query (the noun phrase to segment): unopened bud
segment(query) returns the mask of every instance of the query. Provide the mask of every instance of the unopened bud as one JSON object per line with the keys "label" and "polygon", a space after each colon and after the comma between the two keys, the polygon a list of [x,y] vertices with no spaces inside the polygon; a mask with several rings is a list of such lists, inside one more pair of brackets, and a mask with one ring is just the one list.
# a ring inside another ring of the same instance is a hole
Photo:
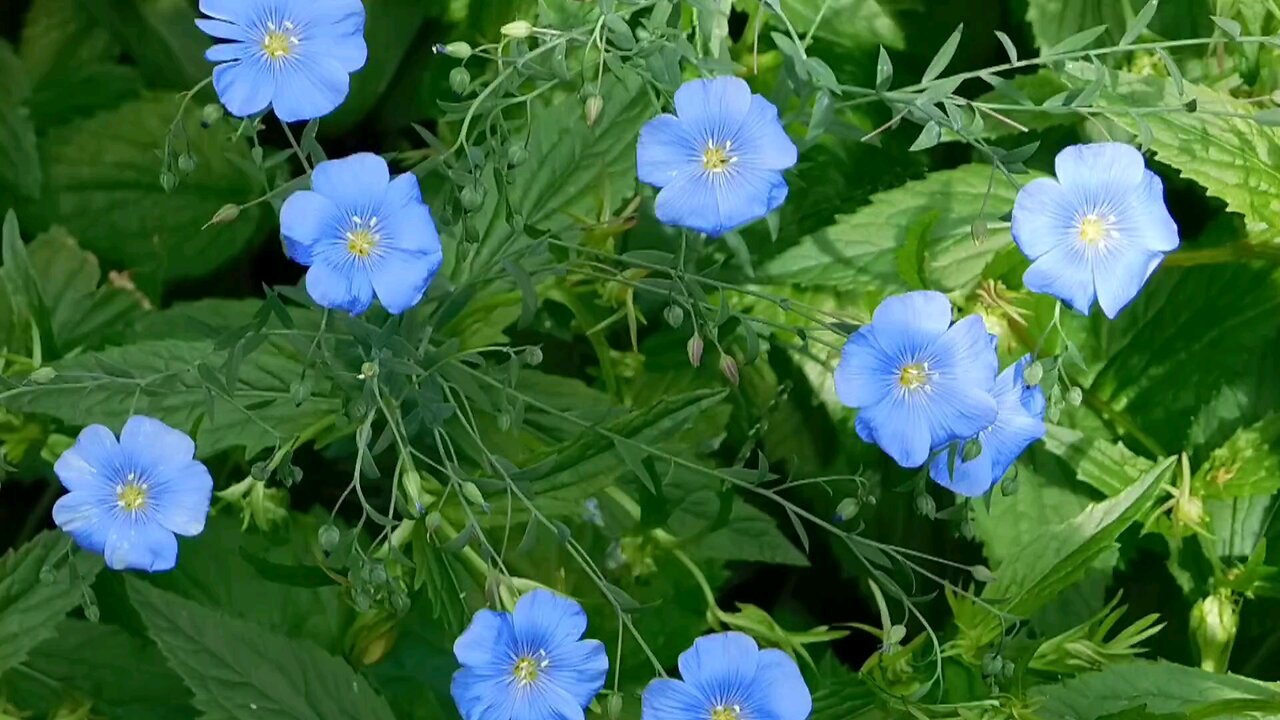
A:
{"label": "unopened bud", "polygon": [[216,103],[211,103],[203,107],[201,113],[201,125],[207,129],[223,117],[224,113],[223,105]]}
{"label": "unopened bud", "polygon": [[1071,386],[1067,392],[1066,399],[1068,403],[1073,406],[1079,406],[1083,399],[1083,393],[1080,387],[1074,386]]}
{"label": "unopened bud", "polygon": [[461,95],[466,93],[471,81],[471,74],[463,67],[456,67],[449,73],[449,82],[450,86],[455,93]]}
{"label": "unopened bud", "polygon": [[664,311],[664,317],[667,323],[673,328],[677,328],[683,323],[684,315],[683,309],[679,305],[671,304]]}
{"label": "unopened bud", "polygon": [[28,379],[35,384],[45,384],[51,381],[57,376],[57,371],[53,368],[46,365],[36,369],[29,375]]}
{"label": "unopened bud", "polygon": [[520,39],[529,37],[535,28],[528,22],[523,20],[516,20],[508,23],[502,26],[500,30],[501,34],[507,37]]}
{"label": "unopened bud", "polygon": [[424,526],[427,532],[431,533],[438,529],[443,522],[443,518],[440,512],[436,511],[429,512],[424,520]]}
{"label": "unopened bud", "polygon": [[334,525],[326,524],[319,529],[318,536],[318,541],[322,549],[328,552],[333,550],[338,544],[340,540],[340,532]]}
{"label": "unopened bud", "polygon": [[478,487],[473,483],[469,481],[463,481],[461,484],[461,491],[463,496],[470,502],[478,506],[485,504],[484,498]]}
{"label": "unopened bud", "polygon": [[468,59],[472,53],[472,48],[468,43],[460,41],[456,41],[443,45],[436,45],[436,51],[457,59],[464,60]]}
{"label": "unopened bud", "polygon": [[512,145],[507,152],[507,159],[508,163],[511,167],[515,167],[524,163],[529,158],[529,151],[522,145]]}
{"label": "unopened bud", "polygon": [[540,347],[535,346],[531,346],[526,348],[523,354],[523,359],[525,364],[532,367],[540,365],[543,360],[543,353]]}
{"label": "unopened bud", "polygon": [[165,192],[172,192],[175,188],[177,184],[177,178],[175,174],[167,170],[163,170],[160,175],[160,183]]}
{"label": "unopened bud", "polygon": [[931,519],[935,517],[936,513],[936,502],[926,493],[922,492],[916,496],[915,501],[916,508],[918,513],[923,516]]}
{"label": "unopened bud", "polygon": [[236,204],[226,204],[219,209],[205,225],[204,228],[214,225],[227,224],[237,219],[241,211],[241,207]]}
{"label": "unopened bud", "polygon": [[376,378],[379,370],[377,364],[371,361],[367,361],[362,363],[358,379],[362,380]]}
{"label": "unopened bud", "polygon": [[738,366],[734,358],[729,355],[723,355],[720,364],[720,369],[723,375],[735,386],[739,385],[740,378],[740,374]]}
{"label": "unopened bud", "polygon": [[843,522],[857,515],[860,509],[860,503],[857,498],[849,497],[842,500],[837,507],[836,514],[838,522]]}
{"label": "unopened bud", "polygon": [[598,119],[604,107],[604,102],[602,97],[597,94],[593,94],[586,99],[584,108],[586,123],[588,127],[593,127]]}
{"label": "unopened bud", "polygon": [[611,720],[620,720],[623,708],[623,695],[615,693],[609,696],[606,702],[606,715]]}
{"label": "unopened bud", "polygon": [[1025,369],[1023,375],[1025,383],[1030,386],[1038,385],[1043,377],[1043,367],[1038,363],[1030,363]]}
{"label": "unopened bud", "polygon": [[971,226],[971,236],[975,245],[980,245],[988,238],[988,227],[986,222],[981,219],[976,219]]}
{"label": "unopened bud", "polygon": [[1226,672],[1233,645],[1237,634],[1239,622],[1238,609],[1229,590],[1220,590],[1214,594],[1200,600],[1193,608],[1190,620],[1191,634],[1200,653],[1201,669],[1213,672]]}
{"label": "unopened bud", "polygon": [[191,173],[196,169],[197,163],[196,158],[188,153],[184,153],[179,156],[177,163],[179,170],[184,173]]}
{"label": "unopened bud", "polygon": [[704,344],[699,334],[695,333],[690,339],[687,344],[687,350],[689,361],[694,368],[700,367],[704,348]]}
{"label": "unopened bud", "polygon": [[473,187],[469,185],[461,190],[460,199],[465,210],[472,211],[476,210],[483,204],[483,197],[481,193]]}
{"label": "unopened bud", "polygon": [[975,437],[968,440],[962,445],[961,452],[961,459],[965,462],[970,462],[982,454],[982,445],[979,438]]}

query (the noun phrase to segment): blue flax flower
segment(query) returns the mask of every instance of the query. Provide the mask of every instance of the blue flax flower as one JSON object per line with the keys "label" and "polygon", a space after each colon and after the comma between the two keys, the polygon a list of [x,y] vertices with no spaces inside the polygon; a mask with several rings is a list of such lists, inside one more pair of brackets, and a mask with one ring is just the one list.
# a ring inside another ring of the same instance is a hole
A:
{"label": "blue flax flower", "polygon": [[689,228],[715,237],[765,216],[783,204],[789,190],[781,172],[797,162],[797,149],[781,125],[776,107],[759,95],[753,95],[745,80],[734,77],[686,81],[675,94],[676,115],[664,114],[648,122],[641,130],[637,148],[637,168],[640,181],[662,189],[656,198],[655,215],[665,224]]}
{"label": "blue flax flower", "polygon": [[996,420],[996,403],[991,393],[999,362],[992,342],[981,318],[973,314],[951,325],[952,305],[943,294],[932,291],[916,291],[886,298],[876,309],[871,323],[859,329],[847,342],[835,373],[835,387],[842,404],[859,409],[855,427],[862,440],[880,445],[901,467],[923,466],[933,448],[975,435]]}
{"label": "blue flax flower", "polygon": [[72,447],[60,455],[53,469],[69,493],[58,500],[52,510],[55,523],[84,549],[103,555],[108,566],[116,570],[131,569],[159,572],[174,568],[178,549],[175,535],[192,536],[202,533],[210,505],[213,483],[207,468],[194,458],[195,444],[188,435],[148,416],[133,416],[127,420],[118,438],[103,425],[89,425],[80,434]]}
{"label": "blue flax flower", "polygon": [[587,616],[578,603],[548,590],[536,589],[521,597],[512,613],[480,610],[454,644],[454,651],[461,668],[452,676],[451,693],[464,720],[583,720],[585,709],[603,687],[609,664],[604,644],[596,640],[581,640],[587,626]]}
{"label": "blue flax flower", "polygon": [[1055,296],[1082,313],[1088,314],[1096,298],[1107,318],[1113,318],[1135,297],[1166,254],[1179,246],[1178,229],[1165,204],[1161,179],[1146,168],[1140,151],[1118,142],[1065,147],[1056,157],[1056,180],[1044,177],[1031,181],[1018,192],[1012,215],[1012,233],[1016,243],[1033,263],[1023,276],[1027,289]]}
{"label": "blue flax flower", "polygon": [[360,315],[369,307],[375,294],[387,311],[398,315],[418,304],[443,260],[442,247],[431,213],[423,201],[417,178],[410,172],[391,179],[386,161],[374,154],[361,153],[346,158],[319,163],[311,174],[312,190],[295,192],[282,205],[280,223],[289,257],[310,268],[306,276],[306,290],[319,305]]}
{"label": "blue flax flower", "polygon": [[981,443],[981,454],[969,461],[963,461],[957,448],[954,479],[948,471],[948,449],[944,448],[934,458],[930,466],[930,474],[935,481],[961,495],[972,497],[981,496],[1002,479],[1017,458],[1033,443],[1045,434],[1044,416],[1045,400],[1043,392],[1038,386],[1028,386],[1023,379],[1023,373],[1033,359],[1029,354],[1008,367],[997,377],[993,393],[997,404],[996,422],[976,435]]}
{"label": "blue flax flower", "polygon": [[681,679],[654,679],[645,689],[642,699],[642,720],[806,720],[812,709],[811,695],[795,662],[789,655],[778,649],[760,649],[752,638],[740,632],[723,632],[698,638],[689,649],[680,655],[678,662]]}
{"label": "blue flax flower", "polygon": [[197,26],[213,38],[230,42],[215,44],[206,53],[206,59],[217,64],[213,72],[214,87],[225,108],[240,118],[253,115],[271,106],[282,121],[307,120],[324,116],[339,106],[349,93],[349,75],[364,66],[368,50],[364,39],[365,11],[361,0],[200,0],[199,9],[211,18],[196,19]]}

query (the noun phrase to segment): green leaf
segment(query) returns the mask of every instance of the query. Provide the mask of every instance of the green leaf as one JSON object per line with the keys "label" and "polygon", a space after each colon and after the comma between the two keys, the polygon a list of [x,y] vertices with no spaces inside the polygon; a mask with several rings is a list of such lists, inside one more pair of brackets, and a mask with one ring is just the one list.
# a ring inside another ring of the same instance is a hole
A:
{"label": "green leaf", "polygon": [[52,364],[59,374],[47,384],[22,386],[0,397],[0,405],[16,411],[43,413],[77,426],[98,422],[119,429],[130,414],[146,414],[189,432],[199,426],[195,434],[198,455],[205,458],[232,447],[244,447],[249,455],[298,433],[318,421],[333,415],[340,405],[328,384],[320,381],[306,401],[296,406],[289,393],[290,384],[301,377],[303,365],[295,350],[285,342],[272,339],[243,359],[236,391],[230,399],[217,393],[212,400],[212,416],[205,413],[210,404],[207,387],[196,369],[202,362],[218,368],[226,361],[226,351],[216,351],[208,341],[152,341],[77,355]]}
{"label": "green leaf", "polygon": [[145,639],[130,635],[120,627],[68,617],[56,626],[56,634],[33,649],[20,670],[9,674],[0,681],[11,701],[27,710],[40,710],[52,713],[64,702],[68,693],[81,695],[93,702],[94,714],[112,720],[134,720],[142,716],[152,720],[188,720],[196,713],[190,704],[190,693],[179,678],[166,664],[157,647]]}
{"label": "green leaf", "polygon": [[1206,709],[1235,702],[1249,702],[1258,713],[1270,709],[1272,716],[1280,709],[1280,691],[1270,685],[1239,676],[1222,673],[1214,673],[1164,662],[1136,660],[1109,666],[1101,671],[1084,674],[1058,684],[1037,686],[1030,691],[1032,701],[1037,703],[1037,716],[1049,720],[1097,720],[1104,716],[1143,706],[1151,713],[1187,713],[1195,717],[1245,720],[1253,716],[1243,709],[1237,712],[1200,714]]}
{"label": "green leaf", "polygon": [[944,291],[967,290],[976,285],[986,264],[998,251],[1013,244],[1008,230],[994,231],[980,244],[975,245],[971,233],[972,223],[979,218],[992,221],[1011,212],[1016,190],[988,165],[973,164],[929,174],[923,179],[874,195],[869,203],[852,214],[838,216],[834,225],[808,236],[767,263],[761,273],[765,282],[850,287],[870,294],[904,288],[898,272],[898,254],[918,219],[934,212],[937,216],[922,244],[924,267],[930,286]]}
{"label": "green leaf", "polygon": [[[48,180],[46,191],[57,204],[59,221],[89,250],[111,265],[132,269],[158,279],[178,279],[202,276],[241,254],[250,243],[259,238],[263,205],[243,211],[235,222],[201,229],[224,203],[250,200],[262,191],[241,167],[251,163],[245,142],[227,143],[222,125],[206,131],[199,126],[197,106],[189,106],[180,123],[198,165],[194,172],[182,176],[174,192],[165,194],[159,182],[160,162],[154,151],[165,139],[177,114],[178,100],[167,97],[149,97],[51,132],[44,146]],[[180,143],[174,152],[184,150]]]}
{"label": "green leaf", "polygon": [[370,685],[347,664],[304,641],[290,640],[266,629],[210,610],[132,577],[125,578],[129,595],[152,636],[169,662],[195,694],[194,704],[203,711],[207,720],[257,720],[263,716],[287,720],[395,720],[391,710]]}
{"label": "green leaf", "polygon": [[[1124,36],[1129,18],[1142,13],[1138,6],[1145,7],[1147,0],[1027,0],[1027,17],[1037,44],[1041,49],[1048,48],[1081,31],[1101,25],[1107,27],[1107,42],[1115,42]],[[1166,39],[1202,37],[1210,33],[1208,19],[1211,4],[1205,0],[1161,0],[1159,10],[1151,20],[1151,30]]]}
{"label": "green leaf", "polygon": [[1108,30],[1105,24],[1080,31],[1066,38],[1045,51],[1044,55],[1049,56],[1070,53],[1087,47],[1100,36]]}
{"label": "green leaf", "polygon": [[923,74],[922,82],[926,83],[938,77],[947,67],[954,55],[963,33],[963,25],[960,25],[940,48]]}
{"label": "green leaf", "polygon": [[80,12],[96,21],[108,30],[136,63],[151,86],[185,91],[209,73],[209,63],[203,58],[204,50],[213,42],[193,23],[197,16],[194,7],[183,0],[79,0]]}
{"label": "green leaf", "polygon": [[32,85],[39,85],[46,75],[58,74],[71,66],[109,62],[118,57],[121,49],[106,30],[79,7],[78,0],[33,0],[26,14],[19,43],[19,54]]}
{"label": "green leaf", "polygon": [[[26,246],[22,241],[16,215],[10,210],[6,215],[0,233],[0,256],[3,260],[2,272],[18,325],[10,329],[19,333],[26,332],[31,344],[39,341],[42,350],[55,357],[57,352],[51,322],[51,315],[40,289],[39,283]],[[27,327],[22,327],[22,321],[27,321]]]}
{"label": "green leaf", "polygon": [[[82,584],[88,586],[104,564],[99,556],[74,551],[68,564],[65,559],[70,540],[60,532],[45,531],[18,549],[11,550],[0,558],[0,673],[23,661],[34,647],[55,634],[59,620],[82,601]],[[46,567],[53,569],[51,582],[42,581],[41,576]]]}
{"label": "green leaf", "polygon": [[1158,8],[1159,0],[1149,0],[1146,4],[1130,24],[1126,30],[1119,43],[1120,46],[1127,46],[1139,37],[1145,30]]}
{"label": "green leaf", "polygon": [[[801,36],[807,35],[812,29],[821,9],[827,8],[813,36],[816,40],[833,44],[836,48],[848,51],[874,47],[878,44],[895,49],[902,49],[905,45],[905,36],[899,24],[879,0],[785,0],[786,15]],[[784,27],[779,19],[778,25]]]}
{"label": "green leaf", "polygon": [[1003,601],[1002,609],[1017,616],[1025,617],[1034,612],[1078,579],[1100,554],[1108,550],[1125,529],[1144,515],[1157,495],[1176,459],[1170,456],[1146,473],[1142,479],[1114,497],[1089,506],[1073,519],[1044,530],[1037,542],[1023,547],[996,570],[998,580],[984,588],[983,598],[992,601]]}
{"label": "green leaf", "polygon": [[37,144],[36,129],[30,117],[29,101],[31,92],[22,63],[7,43],[0,39],[0,188],[7,187],[26,197],[39,197],[41,191],[42,175]]}
{"label": "green leaf", "polygon": [[1225,498],[1272,494],[1280,489],[1280,415],[1272,414],[1255,424],[1239,430],[1224,444],[1215,450],[1197,472],[1195,479],[1199,492],[1206,497],[1221,497]]}
{"label": "green leaf", "polygon": [[1154,465],[1149,459],[1136,455],[1121,444],[1058,425],[1049,424],[1044,439],[1045,448],[1067,462],[1073,469],[1079,481],[1089,484],[1109,496],[1114,496],[1140,479]]}
{"label": "green leaf", "polygon": [[399,720],[448,720],[459,716],[450,693],[450,679],[459,666],[451,647],[458,632],[433,616],[430,609],[432,604],[431,594],[425,587],[423,592],[414,597],[408,615],[396,628],[395,642],[387,656],[368,670],[370,678],[384,694]]}

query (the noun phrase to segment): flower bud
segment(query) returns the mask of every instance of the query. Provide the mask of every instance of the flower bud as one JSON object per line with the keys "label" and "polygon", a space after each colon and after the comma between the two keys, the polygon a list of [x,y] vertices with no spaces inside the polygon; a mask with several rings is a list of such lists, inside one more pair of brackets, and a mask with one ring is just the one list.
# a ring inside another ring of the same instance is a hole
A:
{"label": "flower bud", "polygon": [[732,356],[726,354],[722,356],[720,364],[720,369],[723,375],[735,386],[739,385],[740,378],[740,374],[738,366],[735,360]]}
{"label": "flower bud", "polygon": [[456,41],[443,45],[437,45],[437,51],[457,59],[464,60],[468,59],[472,53],[472,48],[468,43],[460,41]]}
{"label": "flower bud", "polygon": [[508,148],[507,155],[508,166],[516,167],[524,163],[529,158],[529,151],[522,145],[514,145]]}
{"label": "flower bud", "polygon": [[197,163],[196,158],[188,153],[184,153],[179,156],[177,163],[179,170],[184,173],[191,173],[196,169]]}
{"label": "flower bud", "polygon": [[49,366],[43,366],[35,369],[28,378],[32,384],[45,384],[55,379],[57,375],[57,371],[53,368]]}
{"label": "flower bud", "polygon": [[701,362],[704,349],[704,344],[699,334],[695,333],[690,339],[687,344],[687,350],[689,361],[694,368],[700,367]]}
{"label": "flower bud", "polygon": [[1024,382],[1030,386],[1038,385],[1043,377],[1043,368],[1040,363],[1030,363],[1025,369],[1023,373]]}
{"label": "flower bud", "polygon": [[483,204],[483,197],[481,193],[473,187],[469,185],[463,188],[460,195],[461,202],[464,208],[469,211],[477,210]]}
{"label": "flower bud", "polygon": [[356,378],[363,380],[376,378],[378,374],[378,366],[375,362],[367,361],[361,364],[360,374]]}
{"label": "flower bud", "polygon": [[321,548],[327,552],[331,552],[338,544],[340,540],[340,531],[334,526],[330,524],[326,524],[319,529],[318,536],[318,541]]}
{"label": "flower bud", "polygon": [[593,127],[598,119],[604,107],[604,102],[602,97],[597,94],[592,94],[586,99],[584,108],[586,123],[588,127]]}
{"label": "flower bud", "polygon": [[614,693],[609,696],[606,702],[606,715],[611,720],[618,720],[622,717],[623,703],[623,698],[621,694]]}
{"label": "flower bud", "polygon": [[1083,399],[1083,394],[1081,388],[1076,386],[1071,386],[1067,392],[1066,399],[1069,404],[1073,406],[1079,406]]}
{"label": "flower bud", "polygon": [[177,182],[177,178],[175,174],[167,170],[163,170],[160,175],[160,184],[166,193],[171,192],[176,188]]}
{"label": "flower bud", "polygon": [[471,81],[471,74],[463,67],[456,67],[449,73],[449,82],[450,86],[455,93],[461,95],[466,93]]}
{"label": "flower bud", "polygon": [[468,501],[477,506],[483,506],[485,503],[484,497],[479,489],[473,482],[467,481],[463,481],[460,486],[462,494]]}
{"label": "flower bud", "polygon": [[836,514],[837,522],[843,522],[857,515],[860,509],[860,503],[858,499],[853,497],[847,497],[842,500],[837,507]]}
{"label": "flower bud", "polygon": [[679,305],[673,304],[667,307],[664,311],[664,317],[667,323],[673,328],[677,328],[683,323],[684,315],[683,309]]}
{"label": "flower bud", "polygon": [[237,219],[241,211],[241,207],[236,204],[226,204],[220,208],[208,222],[204,225],[202,229],[207,228],[212,225],[217,225],[229,223]]}
{"label": "flower bud", "polygon": [[1193,608],[1190,621],[1191,634],[1199,651],[1201,660],[1201,668],[1208,671],[1221,673],[1226,671],[1239,624],[1238,609],[1230,591],[1220,590],[1214,594],[1200,600]]}
{"label": "flower bud", "polygon": [[988,227],[986,222],[979,218],[974,221],[971,225],[971,236],[975,245],[980,245],[988,238]]}
{"label": "flower bud", "polygon": [[540,365],[543,360],[543,353],[540,347],[536,346],[531,346],[526,348],[523,354],[523,361],[527,366],[534,367]]}
{"label": "flower bud", "polygon": [[915,502],[917,512],[924,517],[932,519],[936,516],[936,504],[932,497],[924,492],[922,492],[916,495]]}
{"label": "flower bud", "polygon": [[427,532],[431,533],[438,529],[443,522],[443,518],[440,512],[436,511],[429,512],[424,520],[424,526]]}
{"label": "flower bud", "polygon": [[206,128],[210,127],[216,122],[222,118],[224,114],[224,110],[222,105],[217,103],[211,103],[203,107],[201,113],[201,125]]}
{"label": "flower bud", "polygon": [[528,22],[524,20],[516,20],[508,23],[502,26],[500,30],[501,34],[507,37],[518,39],[527,38],[533,33],[534,27]]}
{"label": "flower bud", "polygon": [[969,462],[977,458],[982,452],[982,445],[979,437],[973,437],[963,443],[961,450],[960,457],[963,462]]}

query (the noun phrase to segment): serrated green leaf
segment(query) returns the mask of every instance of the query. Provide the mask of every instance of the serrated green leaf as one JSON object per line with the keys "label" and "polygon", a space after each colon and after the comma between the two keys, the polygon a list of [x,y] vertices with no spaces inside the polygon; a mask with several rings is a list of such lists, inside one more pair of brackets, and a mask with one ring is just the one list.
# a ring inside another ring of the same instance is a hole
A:
{"label": "serrated green leaf", "polygon": [[838,216],[834,225],[799,240],[796,245],[768,262],[760,273],[766,282],[846,287],[856,287],[867,293],[905,288],[898,275],[898,251],[906,242],[912,223],[925,214],[937,212],[937,218],[923,243],[925,275],[933,288],[948,291],[973,288],[990,258],[1013,242],[1007,230],[993,231],[980,245],[973,242],[970,229],[984,207],[982,218],[991,221],[1011,211],[1016,190],[1005,180],[995,175],[989,165],[974,164],[929,174],[925,178],[873,196],[870,203],[852,214]]}
{"label": "serrated green leaf", "polygon": [[235,222],[200,230],[226,202],[249,201],[262,191],[231,157],[249,162],[245,142],[226,143],[226,128],[201,129],[198,106],[189,106],[182,123],[198,165],[195,171],[182,177],[174,192],[165,194],[159,182],[160,162],[153,151],[162,144],[176,115],[178,100],[170,97],[150,97],[53,131],[43,147],[48,178],[46,190],[59,207],[59,221],[88,249],[109,264],[132,269],[155,280],[200,277],[238,255],[260,235],[263,205],[243,211]]}
{"label": "serrated green leaf", "polygon": [[395,720],[387,704],[360,675],[341,660],[304,641],[291,640],[258,626],[229,617],[131,577],[125,578],[129,596],[161,651],[195,694],[194,702],[208,720],[256,720],[264,716],[286,720]]}
{"label": "serrated green leaf", "polygon": [[[206,412],[206,385],[195,368],[199,365],[221,366],[227,354],[206,341],[154,341],[73,356],[53,364],[59,374],[47,384],[25,386],[0,395],[0,405],[16,411],[42,413],[78,426],[98,422],[118,429],[130,414],[145,414],[190,432]],[[302,376],[301,359],[289,344],[272,339],[242,361],[237,389],[233,397],[213,396],[214,417],[204,417],[195,436],[198,456],[207,457],[232,447],[245,447],[249,455],[298,433],[337,411],[339,402],[324,383],[316,387],[304,404],[294,405],[288,385]],[[244,406],[265,401],[266,405],[251,411]]]}
{"label": "serrated green leaf", "polygon": [[[81,583],[90,584],[104,565],[99,556],[81,552],[72,552],[69,563],[65,559],[70,540],[60,532],[45,531],[18,549],[13,549],[0,558],[0,673],[22,662],[33,648],[54,634],[61,619],[82,601]],[[41,574],[46,567],[53,567],[52,582],[42,581]]]}
{"label": "serrated green leaf", "polygon": [[[894,49],[902,49],[905,44],[905,35],[900,25],[880,0],[787,0],[784,4],[787,18],[803,37],[812,31],[815,39],[845,51],[867,48],[874,49],[877,44]],[[816,32],[813,28],[819,12],[826,8]],[[785,28],[784,24],[778,19],[777,26]]]}
{"label": "serrated green leaf", "polygon": [[1140,479],[1154,465],[1149,459],[1136,455],[1121,444],[1055,424],[1048,424],[1044,444],[1046,449],[1064,460],[1072,467],[1078,480],[1092,486],[1108,496],[1114,496]]}
{"label": "serrated green leaf", "polygon": [[1196,473],[1195,481],[1199,492],[1206,497],[1229,498],[1271,494],[1280,489],[1280,415],[1270,415],[1259,422],[1239,430],[1224,444],[1213,451],[1208,459]]}
{"label": "serrated green leaf", "polygon": [[41,196],[42,172],[37,145],[36,129],[31,119],[29,104],[31,91],[22,63],[7,43],[0,39],[0,188],[7,187],[23,196],[34,198]]}
{"label": "serrated green leaf", "polygon": [[[1270,708],[1270,716],[1280,711],[1280,691],[1270,685],[1235,675],[1211,672],[1164,662],[1134,661],[1111,665],[1101,671],[1084,674],[1057,684],[1039,686],[1031,690],[1031,698],[1037,702],[1037,716],[1049,720],[1097,720],[1105,716],[1145,705],[1149,713],[1194,713],[1216,704],[1237,701],[1256,701],[1254,708],[1260,713]],[[1237,712],[1197,714],[1204,718],[1214,717],[1223,720],[1245,720],[1256,716],[1242,710]]]}
{"label": "serrated green leaf", "polygon": [[1153,467],[1137,482],[1113,498],[1090,505],[1074,518],[1064,523],[1045,530],[1037,542],[1022,548],[996,569],[998,580],[985,587],[982,598],[1001,603],[1002,609],[1017,616],[1029,616],[1079,578],[1099,554],[1106,552],[1125,529],[1144,515],[1157,495],[1176,459],[1171,456]]}

